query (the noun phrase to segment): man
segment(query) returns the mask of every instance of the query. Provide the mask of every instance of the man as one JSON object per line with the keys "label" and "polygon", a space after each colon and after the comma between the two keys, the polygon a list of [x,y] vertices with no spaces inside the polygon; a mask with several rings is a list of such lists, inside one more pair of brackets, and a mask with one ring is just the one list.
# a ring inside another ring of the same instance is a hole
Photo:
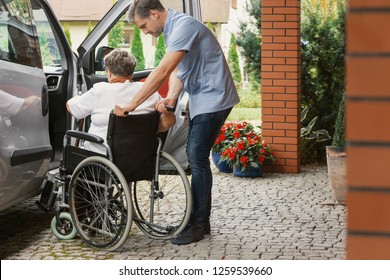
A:
{"label": "man", "polygon": [[115,105],[115,114],[122,116],[132,111],[162,86],[165,80],[169,77],[169,89],[167,98],[162,101],[164,104],[174,106],[179,95],[183,89],[189,93],[189,131],[186,151],[192,174],[191,186],[193,202],[193,207],[188,227],[181,233],[170,241],[174,244],[183,245],[202,240],[205,234],[210,234],[210,223],[212,176],[209,159],[211,149],[219,133],[220,129],[230,112],[233,106],[240,101],[229,69],[221,48],[215,37],[205,25],[192,17],[170,9],[166,10],[158,0],[135,0],[129,9],[129,21],[133,21],[144,33],[157,37],[163,32],[167,52],[159,64],[149,76],[135,97],[127,105]]}

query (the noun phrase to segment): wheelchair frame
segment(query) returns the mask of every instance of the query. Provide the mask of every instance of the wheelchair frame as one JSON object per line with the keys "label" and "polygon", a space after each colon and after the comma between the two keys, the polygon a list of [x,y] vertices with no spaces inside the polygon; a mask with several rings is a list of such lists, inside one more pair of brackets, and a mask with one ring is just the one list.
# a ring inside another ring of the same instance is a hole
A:
{"label": "wheelchair frame", "polygon": [[[153,176],[151,179],[128,182],[119,169],[113,162],[111,147],[105,144],[103,138],[81,131],[68,131],[64,137],[65,151],[73,138],[103,145],[107,148],[107,158],[102,155],[78,148],[74,154],[86,158],[76,165],[73,171],[68,171],[68,162],[62,162],[57,172],[53,174],[48,174],[40,201],[37,201],[38,206],[47,212],[53,208],[56,213],[51,222],[51,230],[56,237],[64,240],[74,238],[78,233],[84,242],[93,247],[109,250],[116,250],[124,244],[130,232],[133,220],[144,234],[150,238],[164,240],[169,239],[180,233],[186,226],[189,220],[192,206],[190,186],[186,173],[177,161],[169,154],[163,151],[161,138],[157,137],[158,143],[155,160]],[[64,160],[68,157],[64,151]]]}

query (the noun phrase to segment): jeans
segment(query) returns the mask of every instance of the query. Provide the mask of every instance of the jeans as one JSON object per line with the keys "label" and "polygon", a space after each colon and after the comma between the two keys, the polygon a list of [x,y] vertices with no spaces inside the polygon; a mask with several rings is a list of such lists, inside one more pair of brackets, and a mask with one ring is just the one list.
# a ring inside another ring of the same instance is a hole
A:
{"label": "jeans", "polygon": [[192,175],[191,184],[191,188],[193,203],[192,211],[190,220],[190,224],[197,227],[203,227],[209,220],[211,209],[211,207],[212,172],[211,171],[209,158],[212,147],[220,132],[222,126],[230,113],[232,108],[230,108],[225,110],[212,113],[201,114],[194,117],[189,123],[189,129],[187,146],[186,151]]}

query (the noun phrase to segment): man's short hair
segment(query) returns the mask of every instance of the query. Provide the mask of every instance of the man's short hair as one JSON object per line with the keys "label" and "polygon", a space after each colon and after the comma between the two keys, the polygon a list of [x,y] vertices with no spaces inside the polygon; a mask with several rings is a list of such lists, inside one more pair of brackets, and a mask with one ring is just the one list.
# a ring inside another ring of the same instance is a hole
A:
{"label": "man's short hair", "polygon": [[134,0],[132,4],[130,5],[128,14],[128,18],[129,22],[133,22],[134,20],[135,15],[143,19],[149,17],[150,13],[149,15],[150,10],[155,10],[162,11],[166,10],[159,0]]}

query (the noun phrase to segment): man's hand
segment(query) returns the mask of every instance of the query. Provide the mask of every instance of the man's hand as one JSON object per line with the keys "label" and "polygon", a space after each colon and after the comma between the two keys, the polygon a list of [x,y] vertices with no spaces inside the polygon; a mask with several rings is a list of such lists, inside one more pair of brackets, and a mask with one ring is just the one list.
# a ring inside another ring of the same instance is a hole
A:
{"label": "man's hand", "polygon": [[155,107],[157,111],[161,113],[162,114],[164,114],[168,112],[167,108],[166,108],[164,103],[162,102],[158,102],[160,103],[157,103]]}
{"label": "man's hand", "polygon": [[166,99],[162,99],[161,101],[157,103],[155,107],[157,111],[158,111],[161,113],[166,113],[169,111],[174,111],[174,108],[176,101],[174,98],[164,98]]}
{"label": "man's hand", "polygon": [[116,104],[114,108],[114,114],[118,116],[124,117],[128,115],[128,113],[133,111],[135,110],[135,106],[131,104]]}
{"label": "man's hand", "polygon": [[174,107],[176,103],[176,99],[174,98],[170,98],[168,97],[163,99],[159,102],[162,103],[165,105],[169,106]]}

